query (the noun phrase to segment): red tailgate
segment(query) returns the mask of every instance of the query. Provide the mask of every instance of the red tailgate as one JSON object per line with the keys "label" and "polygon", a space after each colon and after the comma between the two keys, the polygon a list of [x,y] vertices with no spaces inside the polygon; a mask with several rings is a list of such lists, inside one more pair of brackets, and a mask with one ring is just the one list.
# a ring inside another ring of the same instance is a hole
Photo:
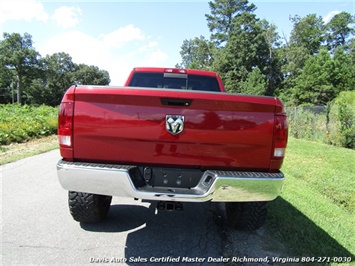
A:
{"label": "red tailgate", "polygon": [[[275,103],[275,99],[271,97],[240,96],[235,94],[152,89],[97,87],[77,87],[75,94],[74,123],[74,160],[115,163],[157,165],[172,166],[233,169],[237,168],[250,169],[269,169],[272,146]],[[179,126],[175,123],[176,132],[168,132],[177,117],[183,118],[183,130],[179,133]],[[169,117],[173,119],[167,128],[167,121]]]}

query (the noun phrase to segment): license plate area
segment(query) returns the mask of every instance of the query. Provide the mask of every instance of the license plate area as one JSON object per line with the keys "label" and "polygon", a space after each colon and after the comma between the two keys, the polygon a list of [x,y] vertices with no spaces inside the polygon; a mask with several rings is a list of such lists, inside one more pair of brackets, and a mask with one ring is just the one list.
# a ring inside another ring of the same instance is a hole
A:
{"label": "license plate area", "polygon": [[199,182],[202,177],[204,172],[198,169],[184,169],[170,168],[148,167],[138,167],[138,171],[140,176],[144,179],[146,184],[153,187],[158,187],[181,188],[192,188],[197,186]]}

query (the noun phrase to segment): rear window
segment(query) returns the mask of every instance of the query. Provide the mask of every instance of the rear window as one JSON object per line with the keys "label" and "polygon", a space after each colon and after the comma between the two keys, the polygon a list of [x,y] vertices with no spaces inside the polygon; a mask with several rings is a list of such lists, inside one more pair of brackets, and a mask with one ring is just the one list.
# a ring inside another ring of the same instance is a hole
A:
{"label": "rear window", "polygon": [[212,77],[204,76],[183,74],[167,73],[138,72],[133,75],[132,81],[131,79],[129,86],[136,87],[164,88],[169,89],[196,90],[194,91],[209,91],[220,92],[219,84],[216,77]]}

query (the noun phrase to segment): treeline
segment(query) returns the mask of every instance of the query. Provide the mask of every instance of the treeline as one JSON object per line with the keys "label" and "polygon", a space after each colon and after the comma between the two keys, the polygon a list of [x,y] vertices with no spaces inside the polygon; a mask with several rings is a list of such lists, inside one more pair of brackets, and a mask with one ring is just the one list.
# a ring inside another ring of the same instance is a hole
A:
{"label": "treeline", "polygon": [[105,70],[101,70],[96,66],[81,64],[75,64],[69,54],[62,52],[57,53],[43,57],[37,52],[33,46],[32,36],[26,32],[22,37],[19,33],[4,33],[3,38],[0,42],[0,103],[13,103],[15,102],[24,104],[43,104],[53,106],[58,106],[64,93],[70,85],[76,83],[80,84],[103,85],[108,85],[110,81],[109,73]]}
{"label": "treeline", "polygon": [[312,105],[327,105],[335,99],[341,91],[353,91],[355,86],[355,51],[354,30],[355,16],[346,12],[342,12],[334,16],[328,23],[324,23],[323,18],[314,14],[310,14],[305,17],[296,16],[290,17],[293,27],[289,38],[280,35],[275,25],[256,17],[254,13],[257,7],[246,0],[214,0],[209,2],[210,14],[205,15],[211,35],[208,37],[202,36],[183,41],[180,53],[183,61],[177,67],[203,69],[217,71],[221,76],[228,91],[232,92],[259,95],[270,95],[280,97],[287,106]]}
{"label": "treeline", "polygon": [[[246,0],[214,0],[209,2],[210,14],[206,14],[206,21],[211,33],[208,37],[202,36],[183,41],[180,53],[183,61],[177,67],[214,70],[220,74],[228,91],[247,94],[279,96],[287,106],[312,105],[328,105],[343,91],[355,91],[355,50],[354,29],[355,16],[345,12],[335,15],[328,23],[324,23],[323,18],[312,13],[304,17],[296,16],[289,18],[294,25],[289,38],[280,36],[275,25],[258,18],[254,13],[257,7]],[[4,33],[0,45],[0,103],[16,103],[58,105],[64,92],[70,84],[78,83],[87,84],[106,85],[110,83],[109,73],[94,66],[74,63],[70,55],[62,52],[43,57],[33,48],[32,36],[26,33],[22,36],[17,33]]]}

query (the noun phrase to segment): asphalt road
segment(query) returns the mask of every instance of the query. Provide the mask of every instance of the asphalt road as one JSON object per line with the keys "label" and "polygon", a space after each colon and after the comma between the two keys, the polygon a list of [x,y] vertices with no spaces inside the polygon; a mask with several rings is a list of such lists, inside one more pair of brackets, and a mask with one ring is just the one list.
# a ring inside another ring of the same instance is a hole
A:
{"label": "asphalt road", "polygon": [[58,149],[50,152],[31,157],[1,166],[0,177],[2,181],[1,185],[2,231],[2,265],[78,265],[100,263],[122,265],[135,265],[140,262],[157,263],[165,262],[169,265],[173,264],[174,260],[181,262],[192,262],[197,259],[201,261],[192,264],[214,264],[223,257],[232,256],[240,257],[244,256],[251,257],[279,256],[278,243],[271,241],[265,228],[251,233],[232,231],[226,228],[224,221],[224,214],[222,204],[214,203],[190,203],[184,204],[184,210],[171,212],[165,211],[156,211],[154,203],[143,202],[130,199],[114,198],[107,218],[104,222],[93,225],[86,225],[75,222],[70,215],[67,204],[67,192],[62,189],[57,179],[55,166],[60,157]]}

